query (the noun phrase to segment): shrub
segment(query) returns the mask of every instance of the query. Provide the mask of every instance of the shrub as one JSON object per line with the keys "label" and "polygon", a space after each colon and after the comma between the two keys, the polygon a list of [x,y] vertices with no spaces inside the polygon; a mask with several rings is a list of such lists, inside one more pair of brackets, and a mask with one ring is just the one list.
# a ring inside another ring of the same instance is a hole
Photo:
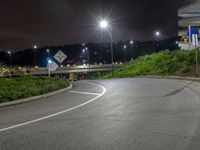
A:
{"label": "shrub", "polygon": [[0,102],[6,102],[15,100],[20,99],[26,98],[28,97],[35,96],[50,92],[64,88],[68,86],[69,84],[67,81],[56,78],[46,77],[42,77],[24,76],[26,77],[7,78],[0,78]]}

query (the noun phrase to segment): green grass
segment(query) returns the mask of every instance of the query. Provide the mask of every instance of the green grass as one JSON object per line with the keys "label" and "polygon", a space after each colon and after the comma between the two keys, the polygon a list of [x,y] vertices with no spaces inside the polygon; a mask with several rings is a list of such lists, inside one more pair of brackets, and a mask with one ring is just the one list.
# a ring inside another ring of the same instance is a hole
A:
{"label": "green grass", "polygon": [[[175,50],[177,51],[162,51],[158,53],[154,53],[150,55],[146,55],[138,58],[134,61],[126,64],[121,67],[115,69],[114,72],[114,78],[131,77],[137,76],[152,75],[164,76],[173,74],[182,69],[190,65],[195,64],[195,52],[194,50],[190,51],[191,52],[187,51]],[[111,78],[113,77],[111,72],[109,72],[99,78],[102,79],[106,79]]]}
{"label": "green grass", "polygon": [[0,103],[16,100],[26,98],[43,94],[54,91],[64,88],[65,88],[70,85],[69,84],[67,81],[58,79],[59,78],[44,77],[40,77],[24,76],[26,77],[8,78],[0,78]]}

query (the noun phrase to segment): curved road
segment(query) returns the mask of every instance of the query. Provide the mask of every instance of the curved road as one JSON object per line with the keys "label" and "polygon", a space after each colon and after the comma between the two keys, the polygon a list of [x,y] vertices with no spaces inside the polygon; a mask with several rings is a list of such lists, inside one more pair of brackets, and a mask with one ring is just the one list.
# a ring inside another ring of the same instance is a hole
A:
{"label": "curved road", "polygon": [[139,79],[116,79],[100,81],[89,81],[75,82],[73,90],[62,94],[54,96],[41,100],[14,106],[0,108],[0,150],[96,150],[187,150],[200,150],[200,83],[186,81],[137,78]]}

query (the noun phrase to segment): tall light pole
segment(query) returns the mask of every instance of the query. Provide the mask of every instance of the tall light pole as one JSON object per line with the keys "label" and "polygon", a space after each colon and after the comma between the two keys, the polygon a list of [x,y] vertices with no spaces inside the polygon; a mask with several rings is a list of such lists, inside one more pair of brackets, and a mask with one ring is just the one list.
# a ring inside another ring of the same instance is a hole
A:
{"label": "tall light pole", "polygon": [[112,70],[112,74],[114,77],[114,66],[113,61],[114,63],[113,49],[113,45],[112,41],[113,41],[112,31],[112,27],[108,22],[107,20],[101,20],[99,23],[99,27],[104,30],[108,29],[109,28],[110,28],[110,32],[109,36],[110,34],[111,46],[111,58]]}
{"label": "tall light pole", "polygon": [[9,56],[10,60],[10,69],[12,66],[12,52],[10,51],[8,51]]}
{"label": "tall light pole", "polygon": [[33,46],[34,50],[34,64],[36,68],[37,65],[37,58],[36,57],[37,45],[35,45]]}
{"label": "tall light pole", "polygon": [[90,70],[90,53],[88,47],[85,48],[85,49],[87,52],[88,58],[88,62],[89,68]]}
{"label": "tall light pole", "polygon": [[127,46],[125,45],[123,46],[124,50],[124,60],[126,63],[126,50]]}
{"label": "tall light pole", "polygon": [[50,53],[49,55],[50,51],[48,48],[46,51],[48,54],[48,59],[50,55]]}
{"label": "tall light pole", "polygon": [[132,50],[131,49],[132,53],[132,62],[134,59],[134,52],[132,51],[134,51],[133,47],[134,41],[132,40],[131,39],[130,43]]}
{"label": "tall light pole", "polygon": [[157,31],[154,33],[156,38],[155,41],[154,45],[155,51],[156,53],[157,49],[156,51],[157,47],[157,40],[160,36],[160,34],[161,36],[160,31]]}
{"label": "tall light pole", "polygon": [[51,68],[50,67],[52,66],[50,66],[52,62],[51,60],[48,60],[48,75],[50,78],[51,74]]}

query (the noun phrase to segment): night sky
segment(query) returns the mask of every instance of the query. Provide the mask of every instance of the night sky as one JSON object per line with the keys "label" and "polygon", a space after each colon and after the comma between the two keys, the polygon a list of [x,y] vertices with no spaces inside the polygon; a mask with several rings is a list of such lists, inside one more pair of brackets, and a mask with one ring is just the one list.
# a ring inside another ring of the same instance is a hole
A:
{"label": "night sky", "polygon": [[136,40],[150,40],[154,38],[153,34],[155,30],[160,30],[162,34],[162,38],[172,37],[177,35],[177,9],[186,4],[196,0],[0,0],[0,50],[17,50],[29,48],[36,44],[40,46],[48,46],[91,42],[101,42],[99,32],[97,32],[96,22],[101,15],[112,21],[113,33],[114,41],[131,39]]}

